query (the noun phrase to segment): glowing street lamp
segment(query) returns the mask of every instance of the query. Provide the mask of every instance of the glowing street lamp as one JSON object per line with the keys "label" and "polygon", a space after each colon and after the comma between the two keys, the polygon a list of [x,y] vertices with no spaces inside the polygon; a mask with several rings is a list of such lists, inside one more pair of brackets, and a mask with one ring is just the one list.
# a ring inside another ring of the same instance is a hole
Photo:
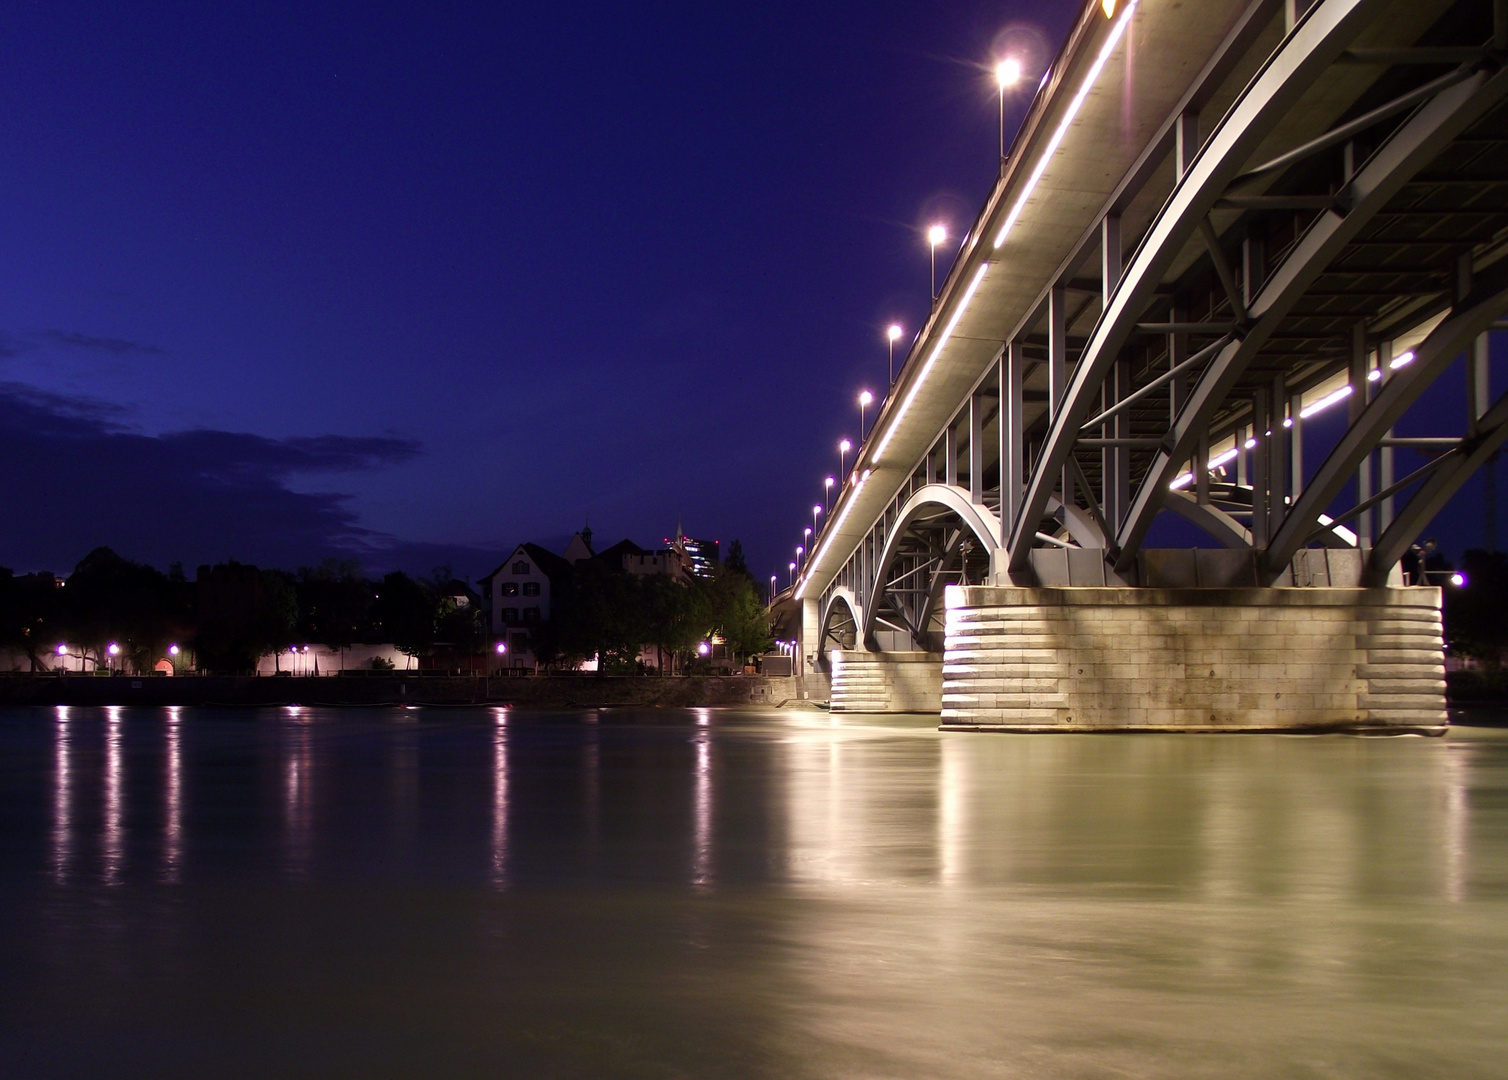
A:
{"label": "glowing street lamp", "polygon": [[818,519],[823,511],[822,505],[818,504],[813,506],[813,523],[812,532],[816,531],[818,524]]}
{"label": "glowing street lamp", "polygon": [[840,475],[844,476],[846,483],[846,455],[852,448],[851,442],[845,438],[839,442],[840,458]]}
{"label": "glowing street lamp", "polygon": [[793,561],[788,566],[790,579],[789,584],[793,588],[796,569],[797,564]]}
{"label": "glowing street lamp", "polygon": [[1000,113],[1000,156],[1003,162],[1005,158],[1004,113],[1004,95],[1007,88],[1019,82],[1022,72],[1020,61],[1014,58],[1005,58],[997,64],[995,71],[999,91]]}
{"label": "glowing street lamp", "polygon": [[939,223],[933,225],[928,229],[927,236],[931,252],[931,294],[934,301],[937,297],[937,292],[935,276],[936,260],[936,253],[937,247],[947,240],[947,230],[945,226]]}
{"label": "glowing street lamp", "polygon": [[860,415],[860,442],[862,443],[865,436],[864,419],[865,410],[874,400],[872,393],[867,390],[863,390],[859,395],[858,400]]}
{"label": "glowing street lamp", "polygon": [[795,564],[799,569],[799,565],[805,550],[803,546],[799,545],[795,548]]}
{"label": "glowing street lamp", "polygon": [[772,606],[777,592],[778,577],[776,574],[772,574],[770,578],[770,601]]}
{"label": "glowing street lamp", "polygon": [[895,342],[903,335],[903,328],[898,324],[891,324],[887,330],[887,338],[889,346],[890,378],[890,383],[893,384],[894,380],[894,367],[893,362]]}
{"label": "glowing street lamp", "polygon": [[831,502],[831,490],[836,481],[835,477],[829,475],[824,482],[824,512]]}

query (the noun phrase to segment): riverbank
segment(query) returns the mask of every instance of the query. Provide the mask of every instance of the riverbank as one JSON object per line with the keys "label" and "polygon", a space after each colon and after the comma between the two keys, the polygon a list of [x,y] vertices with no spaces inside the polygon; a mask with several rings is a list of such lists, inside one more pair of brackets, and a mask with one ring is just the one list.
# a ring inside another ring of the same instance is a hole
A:
{"label": "riverbank", "polygon": [[813,692],[800,679],[742,675],[673,677],[593,676],[499,677],[433,676],[398,673],[352,677],[254,677],[246,676],[136,677],[0,676],[0,705],[181,705],[185,706],[306,705],[370,706],[403,704],[454,705],[496,704],[549,708],[629,706],[666,707],[777,705],[806,698],[827,699],[825,686]]}

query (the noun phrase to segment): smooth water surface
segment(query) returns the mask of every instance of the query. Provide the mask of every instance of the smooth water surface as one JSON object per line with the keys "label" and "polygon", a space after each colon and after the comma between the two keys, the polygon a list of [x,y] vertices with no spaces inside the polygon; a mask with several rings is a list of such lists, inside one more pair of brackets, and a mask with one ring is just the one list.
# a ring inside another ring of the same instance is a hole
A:
{"label": "smooth water surface", "polygon": [[0,1076],[1159,1077],[1501,1077],[1508,1073],[1508,730],[1455,729],[1445,738],[940,735],[932,718],[842,717],[808,711],[211,710],[62,708],[0,711]]}

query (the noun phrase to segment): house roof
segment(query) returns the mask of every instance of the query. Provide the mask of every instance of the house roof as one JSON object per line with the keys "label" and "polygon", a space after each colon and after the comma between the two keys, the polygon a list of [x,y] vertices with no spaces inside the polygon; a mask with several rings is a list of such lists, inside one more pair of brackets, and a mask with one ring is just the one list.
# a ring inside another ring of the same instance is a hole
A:
{"label": "house roof", "polygon": [[552,580],[570,572],[571,564],[562,557],[532,542],[526,542],[517,546],[493,571],[479,579],[478,584],[485,587],[500,573],[509,567],[511,563],[521,555],[530,559]]}

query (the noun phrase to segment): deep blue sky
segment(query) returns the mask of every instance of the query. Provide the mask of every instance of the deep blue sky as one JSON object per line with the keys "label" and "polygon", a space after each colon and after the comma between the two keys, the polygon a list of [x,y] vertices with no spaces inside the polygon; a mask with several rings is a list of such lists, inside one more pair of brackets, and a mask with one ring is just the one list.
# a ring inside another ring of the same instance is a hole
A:
{"label": "deep blue sky", "polygon": [[856,433],[855,392],[885,382],[884,325],[896,318],[912,331],[928,305],[926,221],[971,222],[997,168],[997,110],[988,64],[1006,41],[1028,54],[1032,86],[1079,8],[1070,2],[579,5],[5,3],[0,55],[0,449],[9,475],[0,499],[0,565],[64,571],[98,543],[158,565],[237,559],[290,566],[354,550],[373,568],[426,569],[443,558],[474,577],[525,538],[557,544],[588,517],[599,539],[658,543],[681,518],[690,534],[743,541],[757,575],[786,562],[843,435]]}

